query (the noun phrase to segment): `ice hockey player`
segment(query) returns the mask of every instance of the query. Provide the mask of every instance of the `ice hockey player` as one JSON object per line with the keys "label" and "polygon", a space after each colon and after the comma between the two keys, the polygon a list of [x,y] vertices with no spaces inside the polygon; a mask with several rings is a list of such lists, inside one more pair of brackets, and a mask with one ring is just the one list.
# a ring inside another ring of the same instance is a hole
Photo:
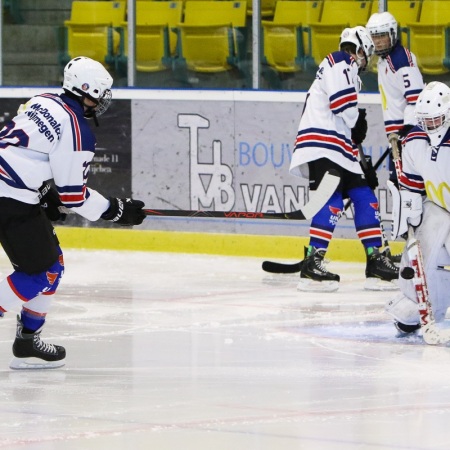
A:
{"label": "ice hockey player", "polygon": [[[62,94],[45,93],[36,96],[20,107],[18,113],[0,132],[0,242],[13,267],[13,272],[0,282],[0,314],[10,311],[19,312],[13,350],[14,357],[9,367],[15,369],[40,368],[54,368],[64,365],[66,350],[61,346],[43,342],[40,337],[52,300],[64,271],[63,254],[50,219],[57,220],[60,216],[59,206],[63,205],[91,221],[103,219],[122,225],[140,225],[145,217],[143,202],[131,199],[107,198],[87,186],[89,167],[95,151],[96,140],[86,118],[96,118],[107,110],[111,101],[111,88],[113,81],[109,73],[100,63],[85,57],[78,57],[71,60],[64,69],[63,90]],[[55,187],[50,187],[49,180],[53,180]]]}
{"label": "ice hockey player", "polygon": [[358,96],[361,82],[359,75],[367,66],[374,51],[374,45],[368,32],[363,26],[343,30],[340,41],[340,50],[329,54],[320,65],[315,79],[308,92],[298,131],[295,148],[289,171],[294,175],[309,178],[309,184],[312,191],[318,186],[325,172],[331,169],[337,170],[341,177],[341,182],[336,191],[325,205],[311,221],[309,246],[305,249],[305,257],[300,274],[300,281],[297,288],[303,291],[333,291],[338,289],[340,279],[339,275],[329,272],[324,266],[324,257],[343,207],[343,198],[350,198],[354,205],[355,212],[354,218],[357,234],[364,247],[367,256],[365,288],[371,290],[397,289],[398,270],[380,250],[382,243],[378,205],[378,201],[369,184],[373,187],[377,184],[376,175],[372,167],[364,175],[359,160],[358,147],[366,137],[367,125],[364,110],[358,109]]}
{"label": "ice hockey player", "polygon": [[[382,110],[387,138],[392,133],[397,133],[402,139],[416,123],[414,108],[418,97],[424,86],[423,78],[418,67],[415,55],[399,43],[398,35],[398,23],[392,14],[388,12],[372,14],[366,26],[375,45],[375,54],[379,56],[377,64],[378,81],[382,102]],[[390,180],[396,183],[395,168],[390,157]]]}
{"label": "ice hockey player", "polygon": [[[424,264],[424,271],[433,312],[436,322],[442,322],[450,303],[450,272],[439,269],[450,265],[450,151],[450,88],[442,82],[432,82],[427,85],[418,98],[415,110],[418,126],[413,128],[404,140],[402,154],[402,172],[399,182],[401,200],[393,203],[400,206],[399,211],[394,211],[394,224],[396,234],[400,236],[407,232],[408,223],[415,227],[415,237],[420,241]],[[399,278],[400,293],[386,304],[386,311],[394,318],[397,329],[403,333],[412,333],[420,328],[419,310],[413,281]],[[401,270],[409,264],[408,253],[404,251],[401,263]],[[391,185],[391,191],[396,198],[395,186]]]}

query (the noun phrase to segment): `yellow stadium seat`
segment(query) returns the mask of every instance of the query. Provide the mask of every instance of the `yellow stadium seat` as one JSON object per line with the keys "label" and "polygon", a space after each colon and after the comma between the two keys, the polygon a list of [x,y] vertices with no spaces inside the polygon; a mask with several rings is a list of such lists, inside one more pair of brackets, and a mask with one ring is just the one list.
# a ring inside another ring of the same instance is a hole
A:
{"label": "yellow stadium seat", "polygon": [[[419,18],[421,7],[421,0],[390,0],[388,3],[388,10],[395,18],[398,24],[400,30],[399,32],[399,36],[403,45],[407,46],[407,34],[406,30],[402,31],[402,27],[406,26],[406,23],[417,22]],[[374,13],[379,12],[379,8],[378,1],[373,1],[372,4],[371,15]]]}
{"label": "yellow stadium seat", "polygon": [[323,6],[320,22],[310,24],[308,28],[310,35],[312,56],[316,65],[320,64],[325,56],[330,53],[339,49],[339,42],[341,33],[345,27],[353,27],[359,25],[365,25],[368,20],[372,3],[371,1],[350,0],[325,0]]}
{"label": "yellow stadium seat", "polygon": [[82,55],[96,60],[104,64],[108,64],[114,61],[113,55],[117,53],[119,48],[120,36],[118,32],[113,29],[119,26],[125,19],[126,1],[73,1],[70,20],[64,21],[65,33],[65,54],[61,59],[66,62],[74,57]]}
{"label": "yellow stadium seat", "polygon": [[[276,7],[277,0],[260,0],[260,3],[261,17],[270,17],[274,15]],[[247,0],[247,14],[252,16],[253,12],[253,1],[251,0]]]}
{"label": "yellow stadium seat", "polygon": [[420,21],[407,23],[407,30],[409,34],[408,45],[410,49],[417,57],[419,69],[425,74],[437,75],[449,72],[448,53],[448,44],[450,20],[450,2],[441,0],[423,0],[419,20]]}
{"label": "yellow stadium seat", "polygon": [[[136,39],[135,43],[136,65],[136,70],[143,72],[153,72],[165,70],[171,66],[171,58],[175,55],[176,45],[176,34],[170,31],[172,27],[176,25],[181,21],[183,4],[181,1],[136,1]],[[124,22],[122,28],[121,53],[118,59],[118,63],[121,67],[126,64],[128,49],[128,23]]]}
{"label": "yellow stadium seat", "polygon": [[264,57],[267,63],[279,72],[292,72],[299,71],[304,63],[306,55],[309,55],[309,45],[308,40],[303,41],[302,25],[306,25],[312,22],[319,22],[323,4],[323,0],[306,0],[302,1],[296,0],[278,0],[273,21],[262,21],[263,31],[263,39]]}
{"label": "yellow stadium seat", "polygon": [[209,73],[220,72],[230,70],[233,66],[237,66],[245,45],[246,1],[200,1],[189,1],[185,3],[184,22],[177,25],[176,30],[178,34],[178,56],[181,63],[186,65],[189,70]]}

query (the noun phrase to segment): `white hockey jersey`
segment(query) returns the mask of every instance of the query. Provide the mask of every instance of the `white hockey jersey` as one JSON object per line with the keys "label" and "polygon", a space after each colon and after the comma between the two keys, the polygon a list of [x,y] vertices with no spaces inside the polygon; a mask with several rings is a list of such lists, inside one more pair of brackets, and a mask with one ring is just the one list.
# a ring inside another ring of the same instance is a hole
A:
{"label": "white hockey jersey", "polygon": [[12,198],[25,203],[34,204],[39,203],[38,190],[45,181],[53,179],[63,204],[89,220],[98,220],[103,212],[109,207],[109,201],[94,190],[86,186],[91,161],[95,151],[95,138],[87,121],[83,116],[83,108],[77,101],[68,97],[64,94],[43,94],[34,97],[19,108],[18,115],[0,131],[0,196]]}
{"label": "white hockey jersey", "polygon": [[432,147],[427,134],[418,127],[414,127],[403,142],[402,159],[402,175],[399,180],[400,186],[409,190],[415,192],[425,195],[434,203],[450,212],[450,131],[449,129],[438,147]]}
{"label": "white hockey jersey", "polygon": [[342,50],[330,54],[322,61],[316,74],[315,80],[308,91],[302,116],[299,125],[295,147],[290,167],[290,173],[302,177],[308,178],[307,162],[326,157],[345,169],[358,174],[362,173],[358,157],[358,149],[353,143],[351,137],[351,129],[356,123],[358,116],[357,101],[361,83],[358,74],[358,66],[352,56]]}
{"label": "white hockey jersey", "polygon": [[418,68],[416,58],[414,54],[404,47],[397,43],[386,58],[379,58],[377,65],[379,89],[381,96],[382,108],[386,134],[397,133],[402,128],[404,124],[416,124],[416,120],[414,116],[414,109],[418,96],[424,87],[423,78]]}

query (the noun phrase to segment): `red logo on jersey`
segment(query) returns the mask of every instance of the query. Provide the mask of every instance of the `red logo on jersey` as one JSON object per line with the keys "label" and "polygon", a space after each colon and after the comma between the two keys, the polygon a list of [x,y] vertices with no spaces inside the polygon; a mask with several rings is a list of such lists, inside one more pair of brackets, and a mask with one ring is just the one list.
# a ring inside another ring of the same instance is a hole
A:
{"label": "red logo on jersey", "polygon": [[331,206],[329,206],[329,208],[330,212],[334,215],[338,215],[341,211],[341,210],[342,209]]}
{"label": "red logo on jersey", "polygon": [[56,273],[46,272],[47,279],[50,285],[53,285],[55,281],[56,281],[58,277],[58,273]]}
{"label": "red logo on jersey", "polygon": [[370,205],[373,209],[378,210],[378,205],[379,207],[378,203],[370,203]]}

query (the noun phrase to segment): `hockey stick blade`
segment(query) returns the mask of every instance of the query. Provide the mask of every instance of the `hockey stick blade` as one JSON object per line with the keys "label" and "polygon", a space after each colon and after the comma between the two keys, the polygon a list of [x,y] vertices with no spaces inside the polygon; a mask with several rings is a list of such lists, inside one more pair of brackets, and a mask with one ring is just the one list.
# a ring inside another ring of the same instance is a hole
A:
{"label": "hockey stick blade", "polygon": [[267,272],[271,273],[282,274],[288,274],[300,272],[303,264],[303,260],[297,263],[290,264],[286,264],[269,261],[264,261],[262,264],[262,269]]}
{"label": "hockey stick blade", "polygon": [[[289,264],[280,263],[269,261],[264,261],[262,264],[262,269],[267,272],[272,273],[283,274],[287,274],[296,273],[301,271],[302,264],[303,260],[297,263]],[[384,152],[377,161],[373,167],[375,171],[380,167],[390,152],[390,147],[387,147]],[[349,208],[351,204],[351,200],[349,198],[344,205],[344,213]],[[384,241],[388,241],[385,238]]]}
{"label": "hockey stick blade", "polygon": [[247,219],[279,219],[302,220],[310,220],[323,206],[335,191],[340,181],[340,177],[336,170],[330,170],[323,178],[318,188],[314,193],[310,201],[300,209],[289,213],[269,213],[257,212],[235,211],[206,211],[184,210],[152,209],[145,209],[143,210],[147,216],[166,216],[189,217]]}

